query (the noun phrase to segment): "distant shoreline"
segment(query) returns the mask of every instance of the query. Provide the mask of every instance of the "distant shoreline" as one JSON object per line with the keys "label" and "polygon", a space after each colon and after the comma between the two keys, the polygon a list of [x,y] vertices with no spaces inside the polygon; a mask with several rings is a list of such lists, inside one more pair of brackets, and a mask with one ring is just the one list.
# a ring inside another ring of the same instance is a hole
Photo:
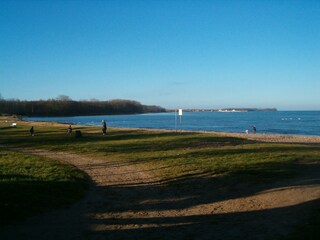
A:
{"label": "distant shoreline", "polygon": [[[194,108],[196,109],[192,109],[188,108],[190,109],[183,109],[183,111],[188,112],[273,112],[278,111],[277,108],[230,108],[212,109],[200,109]],[[166,109],[167,112],[174,112],[177,110],[173,109]]]}

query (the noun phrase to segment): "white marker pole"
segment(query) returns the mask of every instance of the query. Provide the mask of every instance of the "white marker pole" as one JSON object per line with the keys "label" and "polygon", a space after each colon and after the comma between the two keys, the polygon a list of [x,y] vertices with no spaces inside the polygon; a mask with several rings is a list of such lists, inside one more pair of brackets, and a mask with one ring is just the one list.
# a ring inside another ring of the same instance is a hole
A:
{"label": "white marker pole", "polygon": [[182,129],[182,109],[179,109],[180,125],[180,133]]}

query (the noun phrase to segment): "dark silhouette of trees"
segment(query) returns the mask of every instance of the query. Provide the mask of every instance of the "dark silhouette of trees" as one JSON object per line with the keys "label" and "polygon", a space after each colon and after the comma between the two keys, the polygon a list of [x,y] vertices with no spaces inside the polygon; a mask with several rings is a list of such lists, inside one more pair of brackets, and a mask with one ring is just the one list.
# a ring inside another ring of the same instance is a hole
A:
{"label": "dark silhouette of trees", "polygon": [[12,114],[26,116],[66,116],[89,115],[122,114],[131,114],[152,113],[163,112],[167,111],[163,108],[158,106],[151,106],[143,105],[139,102],[130,100],[121,100],[121,99],[105,101],[92,100],[88,101],[87,100],[75,101],[69,97],[65,95],[60,95],[55,99],[31,101],[23,101],[16,99],[12,99],[6,100],[0,98],[0,113],[5,114]]}

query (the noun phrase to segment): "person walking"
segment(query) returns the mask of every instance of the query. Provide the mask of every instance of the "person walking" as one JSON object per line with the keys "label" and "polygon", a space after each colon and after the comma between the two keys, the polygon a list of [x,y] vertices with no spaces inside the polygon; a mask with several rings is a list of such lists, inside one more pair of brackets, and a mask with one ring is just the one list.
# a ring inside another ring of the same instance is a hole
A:
{"label": "person walking", "polygon": [[67,131],[67,135],[71,135],[72,133],[72,126],[70,124]]}
{"label": "person walking", "polygon": [[32,126],[29,131],[31,136],[34,136],[34,127]]}
{"label": "person walking", "polygon": [[106,135],[107,127],[106,121],[104,120],[102,120],[102,131],[103,135]]}

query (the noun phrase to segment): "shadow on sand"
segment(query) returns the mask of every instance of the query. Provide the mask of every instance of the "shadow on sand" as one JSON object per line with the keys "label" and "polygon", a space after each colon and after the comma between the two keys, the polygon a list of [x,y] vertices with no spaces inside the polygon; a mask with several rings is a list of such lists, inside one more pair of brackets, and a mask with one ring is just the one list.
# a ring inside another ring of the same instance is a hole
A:
{"label": "shadow on sand", "polygon": [[[234,176],[226,175],[218,178],[205,173],[189,175],[179,179],[171,179],[161,182],[150,180],[128,184],[115,183],[108,186],[97,186],[93,184],[87,197],[70,208],[52,212],[33,218],[27,225],[17,226],[10,226],[0,229],[0,239],[123,239],[225,239],[275,239],[288,235],[295,225],[305,223],[314,210],[319,210],[320,204],[319,197],[294,203],[285,203],[279,207],[259,207],[257,202],[242,201],[243,198],[250,197],[265,191],[277,192],[279,188],[285,189],[302,188],[309,186],[320,186],[320,165],[312,164],[307,166],[301,166],[303,174],[297,178],[280,182],[276,184],[265,184],[249,185],[234,183]],[[105,164],[93,166],[97,168],[106,168]],[[237,202],[237,206],[232,206],[233,200]],[[255,207],[250,209],[250,203]],[[47,222],[42,222],[44,218]]]}
{"label": "shadow on sand", "polygon": [[[298,224],[302,224],[306,222],[314,209],[320,209],[320,198],[293,204],[285,203],[280,207],[255,209],[250,209],[248,202],[242,201],[243,206],[236,208],[229,205],[233,203],[232,200],[240,200],[236,203],[241,205],[241,199],[252,196],[258,193],[269,190],[276,191],[280,189],[303,188],[307,186],[318,186],[320,182],[320,165],[311,165],[305,168],[304,175],[299,177],[299,180],[290,180],[275,184],[264,184],[246,186],[235,183],[232,187],[226,189],[223,184],[234,180],[231,176],[215,178],[205,174],[199,174],[191,175],[181,179],[173,179],[162,183],[156,182],[128,184],[121,184],[105,187],[97,187],[97,191],[102,195],[104,200],[102,204],[91,210],[89,215],[100,216],[96,218],[88,218],[86,237],[90,239],[274,239],[285,236]],[[231,203],[223,203],[226,201]]]}

